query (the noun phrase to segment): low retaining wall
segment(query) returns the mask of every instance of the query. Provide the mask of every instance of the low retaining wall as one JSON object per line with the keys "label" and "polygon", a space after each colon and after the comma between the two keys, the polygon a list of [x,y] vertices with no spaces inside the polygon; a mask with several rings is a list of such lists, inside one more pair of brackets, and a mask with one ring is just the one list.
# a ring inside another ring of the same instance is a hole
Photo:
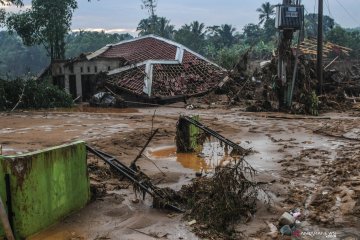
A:
{"label": "low retaining wall", "polygon": [[[36,233],[56,223],[63,218],[71,213],[84,207],[90,199],[89,180],[87,171],[86,148],[84,142],[75,142],[75,143],[56,147],[18,156],[0,156],[0,193],[5,205],[7,197],[6,194],[5,173],[9,175],[10,183],[8,188],[10,193],[13,217],[12,218],[12,224],[17,239],[23,239]],[[0,228],[0,239],[3,234]]]}

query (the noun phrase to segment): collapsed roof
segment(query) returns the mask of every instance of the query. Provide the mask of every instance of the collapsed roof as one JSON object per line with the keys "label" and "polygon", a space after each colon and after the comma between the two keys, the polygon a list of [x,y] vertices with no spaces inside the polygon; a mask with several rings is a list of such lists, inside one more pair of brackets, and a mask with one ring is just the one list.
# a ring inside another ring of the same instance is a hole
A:
{"label": "collapsed roof", "polygon": [[138,38],[106,46],[87,56],[88,61],[95,58],[116,59],[122,59],[124,63],[123,67],[108,72],[107,77],[107,83],[140,96],[153,97],[162,97],[182,95],[195,95],[207,92],[217,86],[226,75],[226,71],[222,68],[200,55],[180,44],[154,35],[150,35]]}

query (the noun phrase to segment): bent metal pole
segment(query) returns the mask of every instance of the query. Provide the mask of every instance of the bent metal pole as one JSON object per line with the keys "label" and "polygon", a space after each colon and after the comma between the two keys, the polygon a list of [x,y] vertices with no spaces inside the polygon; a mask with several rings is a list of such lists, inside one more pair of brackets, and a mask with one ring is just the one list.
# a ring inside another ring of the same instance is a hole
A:
{"label": "bent metal pole", "polygon": [[5,233],[7,240],[15,240],[10,224],[8,218],[5,208],[5,207],[1,198],[1,195],[0,197],[0,217],[1,223]]}

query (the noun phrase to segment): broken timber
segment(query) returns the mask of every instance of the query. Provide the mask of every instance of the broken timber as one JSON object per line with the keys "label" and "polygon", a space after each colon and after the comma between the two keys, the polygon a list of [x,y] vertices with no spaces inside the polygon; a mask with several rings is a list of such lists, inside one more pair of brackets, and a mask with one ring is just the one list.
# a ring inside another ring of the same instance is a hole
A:
{"label": "broken timber", "polygon": [[179,212],[184,212],[183,210],[169,203],[166,194],[159,188],[154,185],[149,181],[145,181],[139,177],[142,175],[138,172],[128,167],[119,161],[114,157],[106,153],[96,149],[88,145],[86,145],[87,150],[91,153],[97,156],[108,164],[121,175],[128,179],[130,181],[138,188],[143,192],[145,198],[145,193],[147,193],[155,199],[163,200],[164,207]]}
{"label": "broken timber", "polygon": [[187,116],[181,116],[180,119],[185,121],[197,127],[202,130],[206,133],[213,137],[214,137],[227,145],[233,148],[233,150],[237,151],[240,153],[245,155],[249,153],[250,151],[251,150],[245,149],[228,139],[221,135],[215,131],[207,127],[201,123]]}
{"label": "broken timber", "polygon": [[153,138],[157,133],[159,130],[160,129],[156,129],[151,135],[144,146],[143,147],[137,156],[132,163],[131,162],[130,168],[135,169],[136,169],[136,163],[138,160],[142,155],[144,151],[149,144]]}

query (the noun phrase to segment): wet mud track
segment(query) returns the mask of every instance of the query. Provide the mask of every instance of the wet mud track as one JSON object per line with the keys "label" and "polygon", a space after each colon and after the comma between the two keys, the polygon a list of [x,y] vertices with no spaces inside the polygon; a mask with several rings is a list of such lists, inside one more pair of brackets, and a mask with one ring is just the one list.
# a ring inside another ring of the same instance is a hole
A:
{"label": "wet mud track", "polygon": [[[265,220],[277,224],[277,218],[285,211],[295,208],[300,208],[303,214],[301,231],[306,232],[336,232],[336,239],[352,235],[359,235],[360,201],[360,137],[357,114],[350,113],[333,113],[317,118],[292,116],[275,113],[244,113],[238,109],[186,110],[175,108],[158,108],[153,122],[154,109],[139,109],[135,111],[119,113],[59,112],[20,112],[9,115],[0,114],[0,143],[3,149],[3,154],[12,154],[39,149],[77,140],[82,140],[113,155],[126,164],[130,164],[147,140],[151,129],[160,128],[159,132],[149,146],[149,150],[174,145],[176,122],[180,114],[198,114],[205,124],[245,148],[251,148],[254,152],[247,157],[247,161],[258,170],[258,181],[265,183],[273,199],[273,205],[270,209],[265,205],[260,205],[258,212],[247,225],[241,225],[236,229],[249,237],[264,239],[269,231]],[[150,199],[137,202],[131,186],[122,182],[97,159],[89,157],[89,165],[95,165],[104,170],[99,172],[90,172],[91,185],[104,189],[103,195],[91,203],[83,210],[65,219],[57,225],[32,239],[151,239],[155,238],[172,239],[197,239],[179,215],[174,215],[169,212],[152,209]],[[175,160],[150,160],[143,157],[138,162],[141,169],[160,185],[178,189],[196,176],[192,167]],[[309,237],[304,234],[303,239],[325,239],[324,236]]]}

